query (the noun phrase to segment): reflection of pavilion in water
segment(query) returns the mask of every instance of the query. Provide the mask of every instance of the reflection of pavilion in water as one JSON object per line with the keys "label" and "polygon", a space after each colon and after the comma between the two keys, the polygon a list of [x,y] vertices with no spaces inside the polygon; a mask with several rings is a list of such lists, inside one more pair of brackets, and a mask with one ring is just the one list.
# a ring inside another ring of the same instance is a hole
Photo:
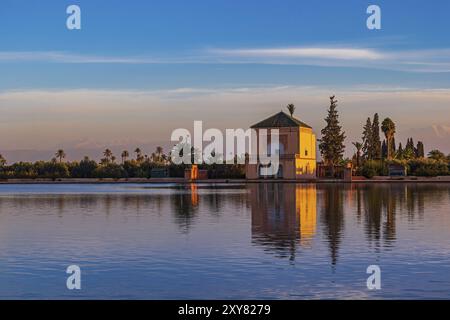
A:
{"label": "reflection of pavilion in water", "polygon": [[315,185],[275,184],[256,184],[251,186],[252,234],[252,239],[254,243],[265,246],[268,250],[274,251],[281,257],[285,257],[289,256],[290,260],[294,260],[296,249],[298,245],[309,247],[316,232],[316,208],[317,194]]}

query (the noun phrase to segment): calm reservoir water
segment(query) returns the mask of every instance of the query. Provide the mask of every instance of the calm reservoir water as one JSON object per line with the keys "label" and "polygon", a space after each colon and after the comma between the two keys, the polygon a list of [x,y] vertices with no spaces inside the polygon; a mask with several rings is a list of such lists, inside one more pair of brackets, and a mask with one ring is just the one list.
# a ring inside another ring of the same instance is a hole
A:
{"label": "calm reservoir water", "polygon": [[[75,299],[79,298],[162,299],[234,299],[415,298],[450,298],[450,184],[334,184],[168,185],[123,184],[85,185],[0,185],[0,298],[17,298],[21,299],[52,298]],[[70,291],[66,287],[66,267],[73,264],[80,265],[82,289]],[[381,269],[381,290],[367,290],[368,265],[378,265]]]}

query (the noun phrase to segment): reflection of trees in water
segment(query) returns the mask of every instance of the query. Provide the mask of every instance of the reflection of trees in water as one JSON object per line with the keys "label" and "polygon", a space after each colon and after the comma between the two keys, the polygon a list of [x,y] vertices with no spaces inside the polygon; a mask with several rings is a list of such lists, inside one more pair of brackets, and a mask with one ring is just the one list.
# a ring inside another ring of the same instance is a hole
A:
{"label": "reflection of trees in water", "polygon": [[252,236],[253,242],[264,247],[274,253],[279,257],[283,258],[287,257],[291,260],[295,260],[296,242],[298,239],[298,231],[295,213],[295,208],[292,208],[292,203],[286,200],[292,197],[295,190],[292,185],[273,184],[257,184],[251,186],[252,206]]}
{"label": "reflection of trees in water", "polygon": [[[344,227],[344,205],[348,202],[355,208],[357,221],[364,224],[364,232],[369,243],[379,248],[382,244],[388,247],[396,238],[396,222],[401,218],[411,221],[425,218],[427,214],[426,210],[440,204],[448,204],[450,200],[450,186],[446,184],[419,184],[409,183],[334,185],[319,184],[317,188],[313,185],[300,185],[281,183],[264,183],[249,185],[250,193],[229,194],[220,187],[200,185],[196,188],[191,185],[177,187],[175,191],[165,188],[163,193],[152,190],[148,193],[136,194],[101,194],[17,195],[0,197],[0,214],[25,214],[29,213],[62,215],[67,214],[120,214],[127,215],[151,213],[161,215],[168,214],[182,231],[188,233],[197,219],[200,213],[220,217],[223,213],[234,214],[251,209],[252,219],[252,242],[263,247],[277,256],[294,260],[299,246],[305,238],[305,231],[311,230],[315,233],[315,204],[317,196],[323,233],[329,246],[332,264],[337,263]],[[300,219],[304,210],[311,211],[312,217],[307,230]],[[302,193],[309,187],[313,193]],[[314,202],[314,207],[308,209],[304,204],[312,205]]]}
{"label": "reflection of trees in water", "polygon": [[[108,215],[117,213],[126,215],[155,213],[160,216],[165,215],[173,215],[175,224],[184,232],[188,232],[195,221],[198,212],[220,217],[225,212],[239,212],[248,206],[248,198],[246,193],[232,193],[222,192],[222,189],[242,189],[246,186],[233,186],[217,187],[209,185],[198,185],[193,184],[162,188],[159,193],[157,188],[151,188],[150,193],[126,193],[92,194],[21,194],[4,197],[0,197],[0,211],[13,212],[19,215],[30,211],[48,214],[56,214],[61,217],[65,214],[103,214]],[[8,210],[1,210],[8,207]]]}
{"label": "reflection of trees in water", "polygon": [[[440,203],[445,202],[447,195],[446,189],[440,185],[426,184],[413,184],[391,183],[389,184],[368,184],[356,186],[357,199],[363,198],[365,223],[365,232],[369,242],[375,242],[378,247],[383,243],[389,247],[396,238],[396,224],[397,214],[406,215],[408,220],[411,222],[417,218],[423,220],[426,207],[434,203]],[[361,209],[357,203],[358,213]]]}
{"label": "reflection of trees in water", "polygon": [[197,207],[198,203],[196,203],[195,196],[192,192],[181,191],[181,192],[169,195],[170,200],[172,207],[172,211],[174,215],[176,223],[180,229],[184,233],[189,233],[191,227],[194,221],[197,211]]}
{"label": "reflection of trees in water", "polygon": [[214,192],[211,192],[204,195],[203,196],[205,202],[208,206],[210,213],[219,216],[222,214],[223,205],[227,200],[223,194],[218,193]]}
{"label": "reflection of trees in water", "polygon": [[320,187],[321,195],[318,200],[321,205],[321,209],[320,218],[321,222],[324,227],[324,235],[327,239],[330,251],[332,265],[336,265],[337,261],[339,253],[338,253],[344,226],[344,209],[343,205],[344,195],[344,190],[338,185],[324,185]]}
{"label": "reflection of trees in water", "polygon": [[317,194],[322,232],[328,245],[332,264],[337,264],[344,234],[345,214],[347,209],[354,208],[356,212],[356,219],[358,223],[363,223],[365,235],[369,244],[374,244],[377,249],[383,246],[390,247],[397,238],[396,225],[399,215],[411,220],[424,218],[425,210],[436,203],[445,203],[449,201],[450,190],[448,186],[425,184],[405,184],[401,183],[381,184],[319,184],[316,190],[320,192],[305,196],[309,201],[299,201],[302,188],[293,184],[285,184],[270,183],[250,185],[250,201],[252,216],[252,239],[253,243],[263,247],[266,251],[274,253],[278,257],[287,258],[294,260],[303,237],[301,220],[302,212],[306,209],[300,204],[307,203],[311,205]]}
{"label": "reflection of trees in water", "polygon": [[219,217],[225,212],[232,213],[241,208],[245,207],[246,203],[246,194],[232,194],[222,193],[223,189],[239,189],[246,186],[221,186],[194,184],[187,185],[178,187],[179,192],[171,195],[170,196],[172,206],[175,217],[175,221],[183,232],[189,233],[190,229],[197,218],[197,214],[199,211],[208,213],[213,216]]}
{"label": "reflection of trees in water", "polygon": [[[365,233],[367,238],[370,243],[375,242],[379,248],[382,237],[382,231],[383,215],[384,213],[388,217],[385,222],[386,228],[384,228],[385,240],[388,241],[395,239],[395,201],[392,202],[390,186],[372,184],[365,187],[362,190],[358,190],[363,193],[364,201]],[[389,234],[385,232],[389,230]]]}
{"label": "reflection of trees in water", "polygon": [[160,196],[155,197],[147,195],[119,194],[63,194],[39,195],[24,195],[0,198],[0,208],[5,207],[14,209],[13,212],[41,211],[47,214],[55,213],[59,216],[63,216],[64,213],[71,212],[75,212],[83,214],[91,214],[95,213],[108,215],[113,210],[119,209],[124,212],[128,212],[132,211],[138,213],[142,213],[153,204],[160,204]]}

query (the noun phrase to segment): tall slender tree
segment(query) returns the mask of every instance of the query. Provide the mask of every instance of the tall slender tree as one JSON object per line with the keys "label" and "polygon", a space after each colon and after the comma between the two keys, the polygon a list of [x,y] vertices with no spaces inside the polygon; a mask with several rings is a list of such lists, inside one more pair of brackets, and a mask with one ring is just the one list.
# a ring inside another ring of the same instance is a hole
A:
{"label": "tall slender tree", "polygon": [[126,150],[125,150],[121,153],[122,163],[123,165],[129,156],[129,152]]}
{"label": "tall slender tree", "polygon": [[411,154],[415,155],[415,148],[413,140],[413,138],[408,138],[407,143],[405,148],[405,152]]}
{"label": "tall slender tree", "polygon": [[362,150],[364,159],[369,160],[373,159],[372,158],[371,148],[372,132],[373,127],[371,121],[370,117],[368,117],[366,123],[366,124],[363,129],[363,133],[362,137],[363,145]]}
{"label": "tall slender tree", "polygon": [[423,158],[425,157],[424,146],[423,142],[422,141],[418,141],[417,143],[416,152],[416,157],[419,158]]}
{"label": "tall slender tree", "polygon": [[394,151],[395,151],[393,141],[396,130],[395,123],[389,118],[387,118],[383,120],[381,128],[385,135],[387,143],[387,150],[388,148],[387,154],[387,158],[388,160],[392,159]]}
{"label": "tall slender tree", "polygon": [[0,154],[0,167],[1,167],[5,166],[7,162],[5,158],[4,158],[2,154]]}
{"label": "tall slender tree", "polygon": [[137,162],[141,162],[143,159],[142,152],[140,148],[136,148],[134,152],[136,153],[136,160]]}
{"label": "tall slender tree", "polygon": [[161,146],[157,146],[156,148],[156,152],[155,153],[157,158],[157,162],[161,162],[162,160],[163,152],[163,148]]}
{"label": "tall slender tree", "polygon": [[352,144],[354,145],[356,149],[356,154],[355,152],[356,158],[356,166],[359,167],[360,167],[361,163],[361,152],[363,145],[361,142],[353,142]]}
{"label": "tall slender tree", "polygon": [[398,149],[395,154],[395,158],[399,159],[403,159],[404,157],[404,152],[403,147],[401,142],[400,141],[398,148]]}
{"label": "tall slender tree", "polygon": [[321,131],[322,138],[319,147],[322,156],[324,160],[327,165],[331,166],[332,173],[334,176],[334,168],[342,159],[345,148],[344,142],[346,137],[339,122],[339,117],[337,109],[337,100],[335,100],[335,96],[330,96],[330,105],[327,116],[325,119],[326,125]]}
{"label": "tall slender tree", "polygon": [[372,159],[380,159],[381,157],[381,145],[380,130],[379,117],[378,113],[375,113],[373,119],[372,125],[371,146],[370,145]]}
{"label": "tall slender tree", "polygon": [[387,157],[387,155],[388,151],[387,146],[385,138],[382,143],[381,153],[382,155],[382,159],[386,159]]}

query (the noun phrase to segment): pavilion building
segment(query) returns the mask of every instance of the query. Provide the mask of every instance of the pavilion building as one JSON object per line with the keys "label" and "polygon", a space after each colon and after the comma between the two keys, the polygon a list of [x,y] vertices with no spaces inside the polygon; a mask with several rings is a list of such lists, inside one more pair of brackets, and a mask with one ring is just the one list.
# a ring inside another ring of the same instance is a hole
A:
{"label": "pavilion building", "polygon": [[[259,161],[255,164],[246,164],[246,179],[253,179],[267,178],[299,180],[306,179],[308,180],[316,178],[316,137],[311,126],[283,112],[280,112],[250,127],[255,130],[259,139],[259,130],[263,129],[267,129],[267,139],[269,142],[268,150],[270,150],[270,129],[279,129],[279,169],[277,174],[271,177],[263,176],[261,172],[262,165]],[[259,148],[259,141],[257,141],[257,145]]]}

